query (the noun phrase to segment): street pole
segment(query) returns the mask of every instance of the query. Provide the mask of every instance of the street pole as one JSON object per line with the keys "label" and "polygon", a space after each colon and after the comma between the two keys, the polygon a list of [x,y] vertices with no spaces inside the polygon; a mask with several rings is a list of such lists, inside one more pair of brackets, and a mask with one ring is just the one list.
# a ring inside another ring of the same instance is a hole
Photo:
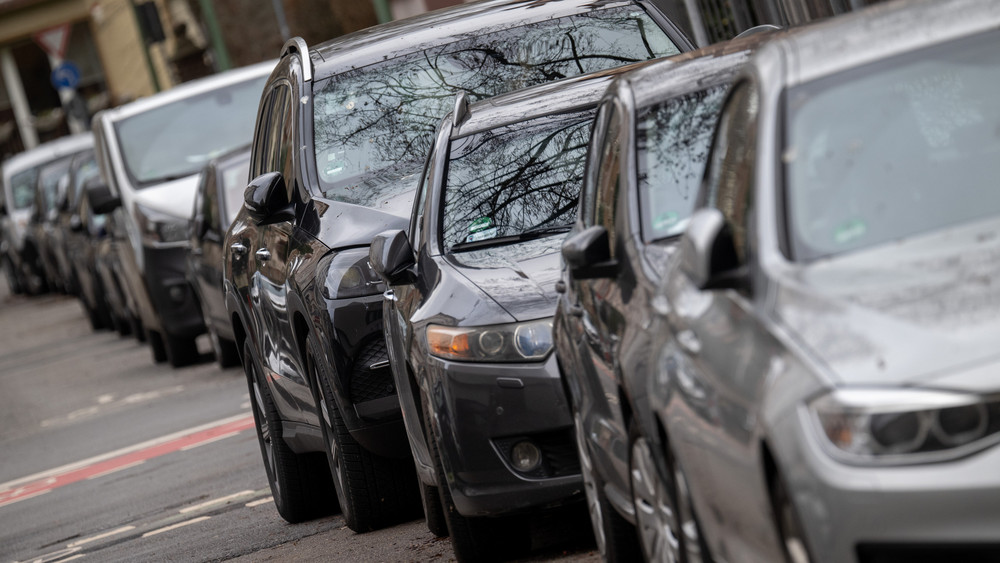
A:
{"label": "street pole", "polygon": [[0,51],[0,71],[2,71],[4,81],[24,148],[29,149],[36,147],[39,143],[38,136],[33,124],[30,109],[20,76],[13,56],[9,47],[2,47]]}
{"label": "street pole", "polygon": [[214,63],[217,72],[222,72],[231,68],[231,63],[225,43],[213,5],[212,0],[199,0],[202,14],[205,22],[212,46]]}
{"label": "street pole", "polygon": [[391,11],[387,0],[372,0],[374,7],[377,19],[379,23],[386,23],[392,21]]}

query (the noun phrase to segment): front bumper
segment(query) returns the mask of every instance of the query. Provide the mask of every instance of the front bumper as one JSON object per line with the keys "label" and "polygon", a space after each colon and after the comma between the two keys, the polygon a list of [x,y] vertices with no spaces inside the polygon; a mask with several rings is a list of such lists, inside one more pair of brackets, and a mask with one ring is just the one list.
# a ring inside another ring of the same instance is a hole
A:
{"label": "front bumper", "polygon": [[[440,458],[456,508],[464,516],[491,516],[561,505],[582,498],[582,479],[572,429],[572,420],[553,353],[545,362],[516,364],[492,364],[453,362],[436,358],[429,358],[427,368]],[[528,439],[542,450],[541,468],[528,473],[522,473],[514,469],[508,455],[514,443]]]}
{"label": "front bumper", "polygon": [[948,462],[922,465],[877,467],[848,465],[834,460],[826,452],[806,413],[801,411],[798,417],[787,417],[789,422],[783,425],[782,434],[794,438],[777,440],[779,462],[807,536],[811,554],[816,562],[862,562],[946,560],[951,561],[1000,561],[1000,444],[968,457]]}

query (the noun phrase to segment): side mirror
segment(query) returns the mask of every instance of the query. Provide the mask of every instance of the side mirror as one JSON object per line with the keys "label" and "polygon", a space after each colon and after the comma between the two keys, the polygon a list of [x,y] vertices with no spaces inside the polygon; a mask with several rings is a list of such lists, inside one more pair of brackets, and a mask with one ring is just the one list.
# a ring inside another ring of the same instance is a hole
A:
{"label": "side mirror", "polygon": [[416,277],[414,267],[416,263],[412,247],[404,231],[398,230],[390,230],[376,235],[372,242],[369,253],[369,260],[374,270],[390,285],[402,285],[414,283]]}
{"label": "side mirror", "polygon": [[735,289],[747,287],[748,277],[745,266],[741,266],[736,253],[735,242],[721,211],[714,208],[704,208],[695,212],[690,221],[680,242],[679,257],[681,269],[698,289]]}
{"label": "side mirror", "polygon": [[95,177],[87,181],[84,187],[89,205],[95,214],[104,214],[112,212],[122,204],[120,198],[112,194],[109,187],[99,178]]}
{"label": "side mirror", "polygon": [[244,204],[250,215],[258,222],[284,219],[291,215],[290,205],[285,182],[281,173],[277,172],[269,172],[254,178],[244,191]]}
{"label": "side mirror", "polygon": [[574,279],[590,279],[612,277],[616,272],[618,264],[611,256],[611,251],[608,233],[604,226],[592,226],[566,239],[563,243],[561,252],[564,259],[569,268],[570,274]]}

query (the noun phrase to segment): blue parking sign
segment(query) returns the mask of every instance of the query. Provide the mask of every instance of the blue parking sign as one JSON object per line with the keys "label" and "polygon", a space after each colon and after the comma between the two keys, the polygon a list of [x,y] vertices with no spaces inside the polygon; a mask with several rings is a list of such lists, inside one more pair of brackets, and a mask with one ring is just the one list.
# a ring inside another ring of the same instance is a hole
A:
{"label": "blue parking sign", "polygon": [[78,67],[71,61],[62,61],[56,68],[52,70],[51,77],[51,83],[57,89],[73,89],[79,84],[80,78],[80,72]]}

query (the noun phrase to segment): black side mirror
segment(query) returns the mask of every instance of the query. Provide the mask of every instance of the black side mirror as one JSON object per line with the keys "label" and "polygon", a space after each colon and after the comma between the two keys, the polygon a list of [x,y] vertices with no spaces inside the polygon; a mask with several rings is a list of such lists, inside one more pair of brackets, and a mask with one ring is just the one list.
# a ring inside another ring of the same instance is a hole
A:
{"label": "black side mirror", "polygon": [[292,215],[285,182],[280,172],[269,172],[254,178],[244,191],[244,204],[250,215],[258,222],[266,221],[271,222],[287,218]]}
{"label": "black side mirror", "polygon": [[698,289],[720,289],[729,288],[736,289],[746,287],[748,283],[747,269],[740,264],[736,251],[735,242],[721,211],[715,208],[704,208],[695,212],[688,224],[680,243],[680,268]]}
{"label": "black side mirror", "polygon": [[412,247],[404,231],[398,230],[389,230],[375,236],[370,247],[369,260],[374,270],[390,285],[400,285],[413,283],[417,277],[414,269],[416,263]]}
{"label": "black side mirror", "polygon": [[611,258],[611,251],[608,233],[604,226],[592,226],[566,239],[563,243],[561,252],[573,278],[580,279],[590,279],[612,277],[617,269],[617,261]]}
{"label": "black side mirror", "polygon": [[119,197],[112,194],[108,185],[104,183],[101,179],[96,177],[87,181],[84,187],[89,204],[94,214],[104,214],[112,212],[121,205],[121,201]]}

